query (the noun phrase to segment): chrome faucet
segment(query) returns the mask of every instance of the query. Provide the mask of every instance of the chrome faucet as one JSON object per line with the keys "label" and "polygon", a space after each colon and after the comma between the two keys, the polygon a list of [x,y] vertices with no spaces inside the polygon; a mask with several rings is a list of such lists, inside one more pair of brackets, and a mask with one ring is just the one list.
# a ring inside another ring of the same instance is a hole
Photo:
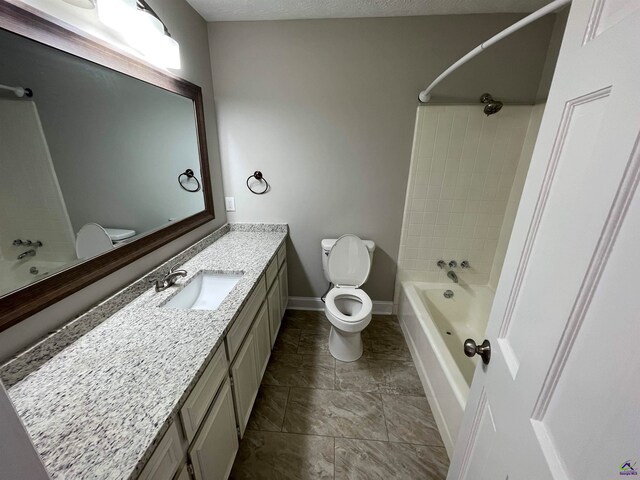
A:
{"label": "chrome faucet", "polygon": [[24,252],[17,257],[18,260],[21,260],[27,257],[32,257],[36,255],[36,251],[35,249],[31,249]]}
{"label": "chrome faucet", "polygon": [[457,284],[458,282],[458,277],[454,271],[450,270],[447,273],[447,277],[451,279],[453,282]]}
{"label": "chrome faucet", "polygon": [[155,288],[156,292],[160,292],[164,290],[169,287],[174,285],[179,277],[184,277],[187,275],[187,271],[182,269],[176,271],[176,265],[170,269],[168,274],[164,277],[156,281]]}

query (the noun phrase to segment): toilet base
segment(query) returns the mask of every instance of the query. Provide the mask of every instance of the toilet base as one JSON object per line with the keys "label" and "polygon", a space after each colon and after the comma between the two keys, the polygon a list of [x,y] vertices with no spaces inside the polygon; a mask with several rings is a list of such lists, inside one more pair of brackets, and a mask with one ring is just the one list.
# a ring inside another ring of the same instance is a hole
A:
{"label": "toilet base", "polygon": [[329,337],[329,351],[334,358],[343,362],[352,362],[357,360],[363,355],[363,345],[361,337],[361,332],[350,333],[338,330],[336,327],[332,326]]}

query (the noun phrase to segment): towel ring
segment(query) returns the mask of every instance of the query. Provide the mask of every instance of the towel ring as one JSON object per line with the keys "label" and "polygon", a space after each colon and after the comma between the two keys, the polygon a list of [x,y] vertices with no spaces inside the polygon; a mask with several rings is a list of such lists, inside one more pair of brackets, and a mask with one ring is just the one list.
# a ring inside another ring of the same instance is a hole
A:
{"label": "towel ring", "polygon": [[[201,185],[199,181],[195,176],[195,175],[193,171],[194,170],[188,169],[184,171],[186,172],[181,173],[178,177],[178,181],[180,185],[185,191],[194,193],[200,191],[201,187]],[[197,185],[195,189],[190,189],[184,186],[183,182],[182,184],[182,179],[183,175],[187,177],[187,181],[192,179],[195,180],[195,181]]]}
{"label": "towel ring", "polygon": [[[270,185],[267,180],[263,176],[262,171],[255,171],[254,174],[249,176],[246,181],[247,188],[253,193],[257,195],[261,195],[267,193],[270,189]],[[260,191],[256,191],[252,189],[249,183],[252,178],[260,182],[265,184],[264,190]]]}

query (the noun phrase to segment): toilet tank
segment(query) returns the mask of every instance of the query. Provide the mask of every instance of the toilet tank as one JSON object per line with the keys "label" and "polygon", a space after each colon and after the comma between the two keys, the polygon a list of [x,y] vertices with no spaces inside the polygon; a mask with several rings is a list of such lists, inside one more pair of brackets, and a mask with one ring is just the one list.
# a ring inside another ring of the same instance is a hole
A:
{"label": "toilet tank", "polygon": [[[324,239],[321,241],[322,255],[322,262],[324,275],[326,280],[330,282],[328,275],[327,268],[328,256],[331,249],[337,240],[337,237],[332,239]],[[371,261],[373,261],[373,254],[375,250],[375,242],[371,240],[363,240],[368,250]]]}

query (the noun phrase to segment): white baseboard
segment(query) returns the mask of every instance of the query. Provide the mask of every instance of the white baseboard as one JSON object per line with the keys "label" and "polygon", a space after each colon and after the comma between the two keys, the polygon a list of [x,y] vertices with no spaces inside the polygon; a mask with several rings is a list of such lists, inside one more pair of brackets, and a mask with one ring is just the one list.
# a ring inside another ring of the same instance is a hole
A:
{"label": "white baseboard", "polygon": [[[288,301],[287,308],[293,310],[324,311],[324,304],[319,297],[293,297],[289,296]],[[393,301],[373,301],[373,306],[372,313],[378,315],[391,315],[393,312]]]}

